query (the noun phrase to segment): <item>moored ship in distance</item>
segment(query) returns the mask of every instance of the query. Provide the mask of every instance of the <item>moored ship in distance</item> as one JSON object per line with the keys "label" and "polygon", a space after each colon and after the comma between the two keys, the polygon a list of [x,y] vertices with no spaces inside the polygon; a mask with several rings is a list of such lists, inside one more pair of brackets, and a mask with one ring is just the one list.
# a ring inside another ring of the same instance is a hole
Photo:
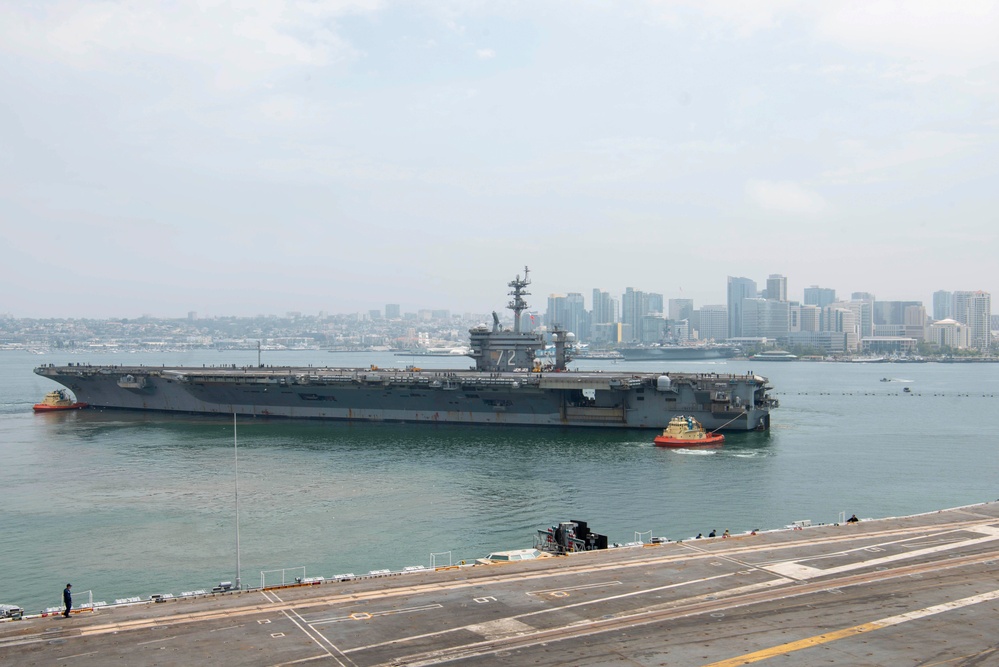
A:
{"label": "moored ship in distance", "polygon": [[660,344],[654,345],[615,348],[625,361],[668,361],[691,360],[704,360],[730,358],[736,355],[739,349],[734,346],[724,345],[693,345]]}
{"label": "moored ship in distance", "polygon": [[789,352],[781,350],[768,350],[751,355],[749,358],[754,361],[796,361],[799,357]]}
{"label": "moored ship in distance", "polygon": [[710,430],[762,430],[770,427],[770,410],[779,407],[766,378],[749,374],[581,371],[568,369],[575,336],[555,326],[551,333],[555,349],[550,364],[536,357],[546,346],[543,332],[521,331],[521,315],[527,308],[528,270],[509,283],[514,329],[503,329],[494,311],[492,327],[481,325],[470,329],[470,356],[476,363],[469,369],[415,369],[308,367],[229,367],[44,365],[34,371],[63,385],[92,408],[353,421],[665,429],[673,416],[690,414]]}

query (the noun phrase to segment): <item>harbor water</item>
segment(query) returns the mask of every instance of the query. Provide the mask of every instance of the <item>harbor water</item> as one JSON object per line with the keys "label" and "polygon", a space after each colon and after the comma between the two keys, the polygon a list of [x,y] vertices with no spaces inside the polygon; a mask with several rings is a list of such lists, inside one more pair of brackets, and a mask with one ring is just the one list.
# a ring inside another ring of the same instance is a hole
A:
{"label": "harbor water", "polygon": [[[882,364],[734,361],[657,363],[578,361],[572,367],[624,371],[752,372],[769,377],[781,407],[772,413],[771,431],[729,434],[722,448],[665,450],[652,445],[655,432],[511,427],[305,422],[240,418],[234,433],[232,419],[90,410],[35,415],[30,407],[58,385],[31,372],[44,363],[232,365],[256,365],[257,351],[164,352],[159,354],[35,354],[0,351],[0,603],[18,604],[30,612],[60,605],[62,586],[72,581],[77,602],[103,601],[204,589],[237,578],[235,455],[238,451],[239,573],[244,587],[279,581],[281,576],[325,576],[472,560],[495,550],[533,546],[533,534],[562,520],[582,520],[617,544],[657,536],[683,540],[699,533],[781,528],[799,519],[828,524],[855,513],[862,518],[911,514],[997,499],[999,461],[995,427],[999,395],[999,364]],[[264,363],[274,365],[468,367],[470,359],[303,351],[264,353]]]}

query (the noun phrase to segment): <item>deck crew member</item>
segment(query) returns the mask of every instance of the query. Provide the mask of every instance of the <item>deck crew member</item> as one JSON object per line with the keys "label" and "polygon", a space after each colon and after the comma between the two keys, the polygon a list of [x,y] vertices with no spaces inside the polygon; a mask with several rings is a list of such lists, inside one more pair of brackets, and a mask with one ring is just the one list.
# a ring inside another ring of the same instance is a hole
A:
{"label": "deck crew member", "polygon": [[71,584],[67,583],[65,588],[63,592],[63,597],[65,608],[64,617],[69,618],[72,605],[72,601]]}

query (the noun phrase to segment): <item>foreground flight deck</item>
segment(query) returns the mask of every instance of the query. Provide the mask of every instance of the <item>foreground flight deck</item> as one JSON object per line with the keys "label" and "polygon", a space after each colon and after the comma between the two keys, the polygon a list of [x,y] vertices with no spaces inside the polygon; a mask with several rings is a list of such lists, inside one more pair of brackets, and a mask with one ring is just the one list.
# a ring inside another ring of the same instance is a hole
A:
{"label": "foreground flight deck", "polygon": [[472,566],[273,589],[246,591],[84,611],[67,620],[57,615],[0,623],[0,665],[332,665],[352,667],[383,665],[694,665],[715,667],[754,664],[778,666],[999,665],[999,502],[907,517],[615,549],[520,563]]}

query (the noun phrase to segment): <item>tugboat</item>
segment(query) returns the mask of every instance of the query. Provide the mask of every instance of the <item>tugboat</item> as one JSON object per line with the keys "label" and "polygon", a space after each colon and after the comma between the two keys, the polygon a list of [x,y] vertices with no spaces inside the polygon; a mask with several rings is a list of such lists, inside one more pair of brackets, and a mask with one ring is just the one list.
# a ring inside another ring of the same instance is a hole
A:
{"label": "tugboat", "polygon": [[724,440],[724,435],[713,433],[708,433],[701,423],[692,417],[679,415],[671,419],[667,427],[660,436],[654,438],[654,445],[664,447],[684,447],[721,444]]}
{"label": "tugboat", "polygon": [[46,412],[53,411],[70,410],[86,408],[89,404],[80,402],[75,402],[71,396],[63,389],[52,391],[47,393],[42,402],[34,405],[32,409],[36,412]]}

